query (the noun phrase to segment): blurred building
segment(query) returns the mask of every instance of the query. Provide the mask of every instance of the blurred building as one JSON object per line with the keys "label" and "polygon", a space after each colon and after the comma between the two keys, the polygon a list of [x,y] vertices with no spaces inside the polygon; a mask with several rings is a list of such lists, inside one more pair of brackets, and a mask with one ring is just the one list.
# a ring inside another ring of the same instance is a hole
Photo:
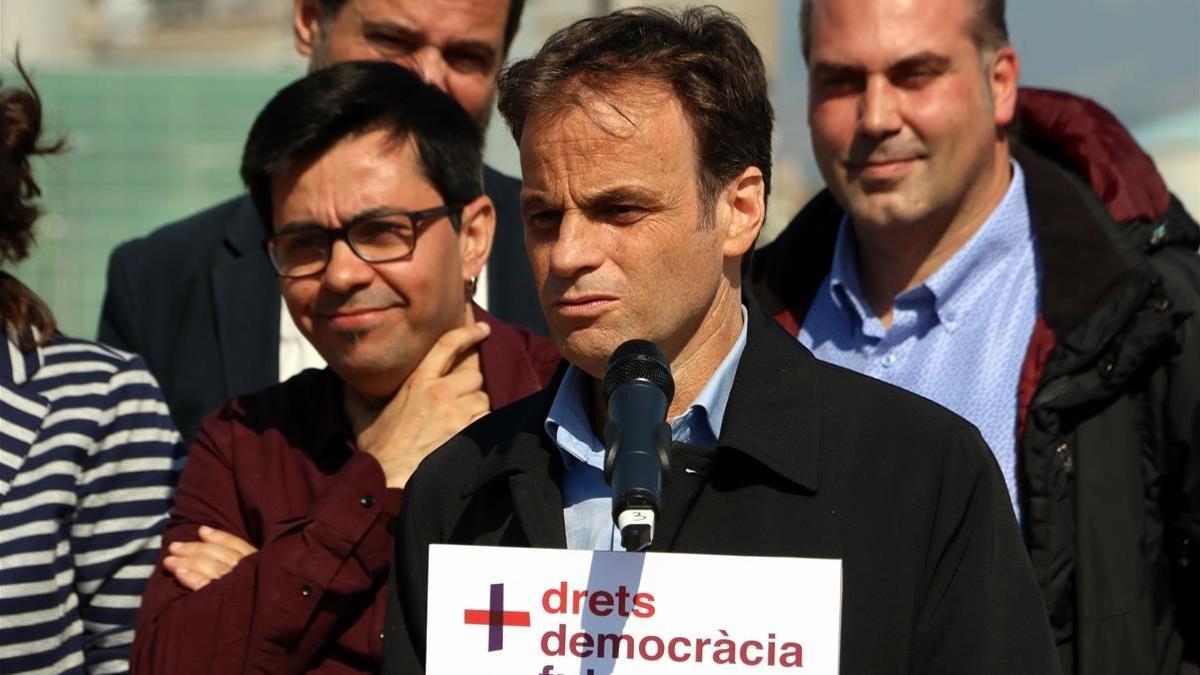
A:
{"label": "blurred building", "polygon": [[[66,136],[69,150],[62,156],[41,160],[36,167],[45,210],[34,255],[15,272],[51,305],[64,331],[84,337],[95,336],[109,252],[117,244],[240,192],[237,168],[244,136],[254,116],[274,91],[303,72],[303,64],[293,55],[289,23],[290,3],[269,0],[0,0],[0,50],[7,61],[18,49],[43,98],[46,133]],[[14,82],[12,68],[0,68],[5,83]]]}
{"label": "blurred building", "polygon": [[[70,151],[64,156],[43,161],[37,168],[47,213],[42,222],[38,249],[16,272],[49,302],[65,331],[90,338],[96,330],[108,256],[114,245],[241,192],[236,169],[246,133],[256,113],[274,92],[303,72],[304,62],[294,53],[290,24],[291,2],[277,0],[0,0],[0,52],[11,56],[18,46],[46,102],[47,130],[67,135]],[[510,56],[516,58],[531,55],[551,32],[580,18],[635,4],[626,0],[526,0],[525,14]],[[741,17],[762,50],[775,86],[780,62],[780,30],[790,30],[795,0],[730,0],[718,3]],[[781,161],[777,163],[769,225],[782,225],[810,193],[797,161]],[[519,175],[519,163],[511,135],[497,114],[488,133],[488,163],[512,175]],[[8,82],[12,69],[0,69]]]}
{"label": "blurred building", "polygon": [[[0,54],[10,58],[18,46],[44,97],[48,132],[66,134],[70,149],[67,155],[43,161],[37,166],[47,212],[34,256],[16,272],[52,305],[65,331],[89,338],[95,333],[109,252],[116,244],[241,192],[237,167],[246,133],[255,115],[278,88],[302,74],[306,65],[294,52],[290,23],[292,3],[285,0],[0,0]],[[1132,124],[1173,187],[1195,214],[1200,206],[1200,41],[1136,63],[1111,49],[1112,44],[1135,44],[1108,34],[1133,29],[1123,12],[1145,16],[1144,32],[1165,31],[1200,14],[1195,3],[1179,3],[1147,15],[1118,5],[1093,7],[1088,0],[1060,0],[1053,6],[1009,4],[1009,24],[1023,54],[1026,80],[1053,86],[1083,86],[1050,71],[1083,58],[1101,83],[1083,91],[1137,122]],[[821,184],[810,155],[806,115],[805,76],[797,32],[798,0],[714,0],[741,18],[764,55],[776,114],[774,176],[767,226],[759,243],[769,241]],[[633,0],[526,0],[525,15],[509,57],[531,55],[551,32],[579,18],[641,3]],[[488,132],[487,162],[516,176],[520,165],[510,134],[497,114]],[[1165,95],[1123,95],[1122,83],[1146,84],[1146,73],[1167,73],[1157,85]],[[1077,53],[1081,46],[1061,39],[1065,33],[1103,43],[1098,52]],[[13,71],[0,65],[0,76],[11,83]],[[656,3],[677,7],[695,2],[667,0]],[[1138,112],[1157,103],[1155,117]],[[1081,16],[1093,30],[1080,27]]]}

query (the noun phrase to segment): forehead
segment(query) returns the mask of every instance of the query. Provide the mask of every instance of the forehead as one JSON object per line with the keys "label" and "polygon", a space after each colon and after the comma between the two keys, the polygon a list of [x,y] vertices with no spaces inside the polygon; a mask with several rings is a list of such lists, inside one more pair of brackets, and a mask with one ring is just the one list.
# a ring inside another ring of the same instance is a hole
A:
{"label": "forehead", "polygon": [[553,178],[556,174],[598,169],[607,174],[628,179],[678,176],[681,167],[688,167],[687,180],[693,178],[696,161],[696,142],[682,104],[664,84],[637,81],[624,83],[602,92],[578,86],[568,89],[557,105],[534,111],[525,120],[521,135],[520,148],[522,169],[537,175],[537,179]]}
{"label": "forehead", "polygon": [[424,34],[432,40],[440,41],[450,38],[484,40],[498,45],[502,43],[509,5],[508,0],[347,0],[338,15],[337,20],[352,16],[366,22],[398,25],[415,32]]}
{"label": "forehead", "polygon": [[438,199],[437,192],[421,170],[415,145],[407,136],[399,138],[386,130],[375,130],[346,137],[317,157],[280,174],[272,181],[272,194],[280,221],[335,211],[340,218],[348,217],[358,210],[382,206],[414,209],[429,206]]}
{"label": "forehead", "polygon": [[825,61],[867,63],[878,61],[882,64],[918,52],[945,53],[965,46],[972,46],[970,28],[974,10],[974,0],[814,0],[810,22],[810,64]]}

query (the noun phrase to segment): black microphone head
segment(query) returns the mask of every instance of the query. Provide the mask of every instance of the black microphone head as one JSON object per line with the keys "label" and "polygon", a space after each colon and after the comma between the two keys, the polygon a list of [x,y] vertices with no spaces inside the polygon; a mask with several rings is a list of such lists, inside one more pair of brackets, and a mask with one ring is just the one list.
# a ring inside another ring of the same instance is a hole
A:
{"label": "black microphone head", "polygon": [[674,383],[667,360],[656,344],[648,340],[632,339],[621,344],[613,353],[608,362],[603,381],[603,394],[606,401],[610,399],[612,393],[618,386],[637,379],[646,380],[659,387],[664,394],[668,403],[674,399]]}

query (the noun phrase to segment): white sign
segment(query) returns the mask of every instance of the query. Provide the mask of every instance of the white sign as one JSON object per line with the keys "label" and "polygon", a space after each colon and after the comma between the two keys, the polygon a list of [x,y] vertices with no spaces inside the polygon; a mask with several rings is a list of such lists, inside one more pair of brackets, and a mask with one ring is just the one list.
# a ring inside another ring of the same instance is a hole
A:
{"label": "white sign", "polygon": [[530,675],[592,675],[662,673],[794,673],[836,675],[839,667],[842,573],[840,560],[655,553],[600,552],[435,545],[430,547],[426,670],[429,675],[497,674]]}

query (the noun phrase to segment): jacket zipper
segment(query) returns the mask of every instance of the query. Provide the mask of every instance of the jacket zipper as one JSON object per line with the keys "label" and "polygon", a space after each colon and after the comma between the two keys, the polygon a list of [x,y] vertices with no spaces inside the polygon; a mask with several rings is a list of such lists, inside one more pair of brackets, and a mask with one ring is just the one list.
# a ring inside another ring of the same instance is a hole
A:
{"label": "jacket zipper", "polygon": [[1068,442],[1062,440],[1055,449],[1055,453],[1061,463],[1062,467],[1068,478],[1073,477],[1074,463],[1073,450]]}

